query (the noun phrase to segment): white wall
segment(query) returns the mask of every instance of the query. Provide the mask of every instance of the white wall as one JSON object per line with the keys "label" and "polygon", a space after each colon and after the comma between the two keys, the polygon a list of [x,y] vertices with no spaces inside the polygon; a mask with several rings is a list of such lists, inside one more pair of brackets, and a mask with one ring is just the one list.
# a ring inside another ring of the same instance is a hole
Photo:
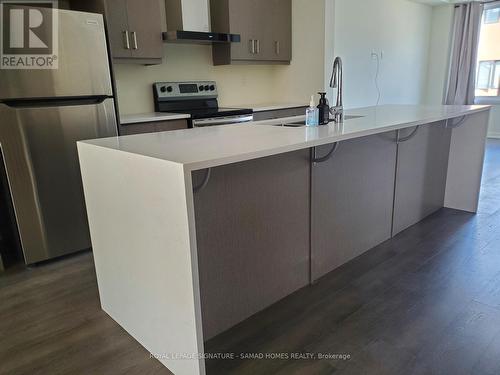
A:
{"label": "white wall", "polygon": [[429,48],[428,71],[426,87],[426,93],[424,103],[429,104],[443,104],[448,76],[451,44],[451,37],[454,8],[452,5],[446,5],[444,6],[437,6],[433,8],[432,15],[431,38]]}
{"label": "white wall", "polygon": [[275,102],[309,103],[310,95],[314,95],[318,98],[317,92],[324,90],[324,75],[325,59],[332,54],[333,46],[327,46],[333,33],[326,29],[327,22],[333,32],[332,18],[324,11],[328,3],[328,10],[333,10],[334,0],[293,0],[292,19],[292,62],[290,66],[277,66],[275,72],[273,93]]}
{"label": "white wall", "polygon": [[335,11],[335,55],[342,56],[344,63],[344,105],[349,108],[376,105],[377,93],[374,82],[377,61],[371,58],[372,50],[383,51],[379,76],[379,83],[382,93],[380,103],[403,104],[416,104],[421,102],[425,95],[425,85],[427,74],[428,49],[430,37],[432,10],[430,6],[403,0],[336,0]]}

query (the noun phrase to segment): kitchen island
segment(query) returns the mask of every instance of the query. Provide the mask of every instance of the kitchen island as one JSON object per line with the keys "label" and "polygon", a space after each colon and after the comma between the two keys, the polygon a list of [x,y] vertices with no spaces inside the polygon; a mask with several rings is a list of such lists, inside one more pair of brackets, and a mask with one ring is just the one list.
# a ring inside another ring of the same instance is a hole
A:
{"label": "kitchen island", "polygon": [[402,231],[442,207],[475,212],[478,203],[489,113],[489,106],[382,106],[348,110],[346,115],[361,116],[315,128],[280,126],[304,120],[301,117],[95,140],[78,143],[78,147],[102,308],[175,374],[205,374],[204,342]]}

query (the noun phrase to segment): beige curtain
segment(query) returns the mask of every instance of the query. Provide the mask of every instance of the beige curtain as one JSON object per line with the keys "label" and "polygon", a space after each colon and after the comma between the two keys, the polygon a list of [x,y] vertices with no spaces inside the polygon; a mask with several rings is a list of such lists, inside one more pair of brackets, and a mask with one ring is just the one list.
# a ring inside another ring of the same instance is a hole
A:
{"label": "beige curtain", "polygon": [[456,105],[474,104],[475,93],[476,71],[479,37],[483,6],[477,2],[462,4],[455,8],[455,12],[453,30],[453,40],[450,63],[450,72],[446,97],[445,104]]}

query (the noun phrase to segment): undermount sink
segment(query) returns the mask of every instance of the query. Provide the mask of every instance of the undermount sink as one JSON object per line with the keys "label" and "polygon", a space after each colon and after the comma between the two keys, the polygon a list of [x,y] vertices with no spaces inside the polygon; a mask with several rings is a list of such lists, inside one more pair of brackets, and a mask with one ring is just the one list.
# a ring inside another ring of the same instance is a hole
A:
{"label": "undermount sink", "polygon": [[[302,121],[292,122],[289,123],[275,124],[272,126],[289,127],[304,127],[305,125],[305,120]],[[360,118],[364,117],[365,116],[353,115],[345,115],[343,119],[345,121],[353,119]]]}

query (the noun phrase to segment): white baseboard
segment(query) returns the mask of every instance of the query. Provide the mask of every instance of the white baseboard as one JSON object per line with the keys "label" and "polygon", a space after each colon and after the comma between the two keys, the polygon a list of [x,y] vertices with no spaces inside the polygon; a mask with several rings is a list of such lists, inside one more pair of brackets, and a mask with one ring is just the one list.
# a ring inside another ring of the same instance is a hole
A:
{"label": "white baseboard", "polygon": [[495,138],[500,139],[500,132],[488,132],[487,137],[490,138]]}

